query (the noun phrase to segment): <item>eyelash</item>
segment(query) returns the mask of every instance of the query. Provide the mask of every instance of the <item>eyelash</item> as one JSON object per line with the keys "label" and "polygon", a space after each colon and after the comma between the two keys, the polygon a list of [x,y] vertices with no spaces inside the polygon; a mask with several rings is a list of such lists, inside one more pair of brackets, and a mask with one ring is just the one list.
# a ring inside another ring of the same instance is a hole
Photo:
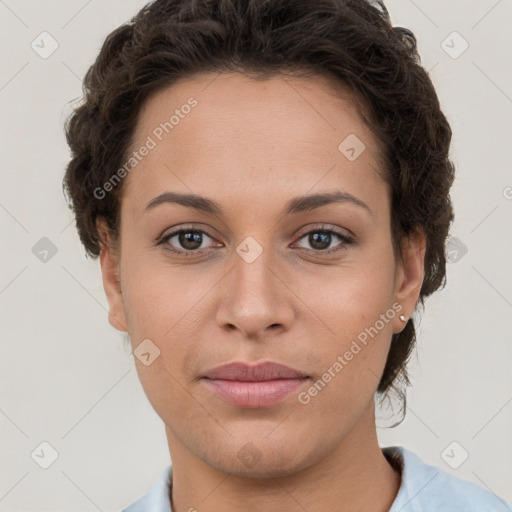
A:
{"label": "eyelash", "polygon": [[[325,250],[306,249],[300,248],[301,249],[317,255],[328,255],[342,250],[346,250],[348,245],[354,244],[354,239],[331,228],[316,228],[303,234],[299,239],[300,240],[313,233],[326,233],[334,235],[341,239],[343,243],[337,248]],[[162,245],[169,242],[170,239],[181,233],[189,233],[191,232],[204,234],[211,238],[214,238],[203,230],[195,228],[181,228],[158,239],[155,245]],[[167,250],[184,257],[193,256],[207,252],[207,249],[199,250],[187,250],[189,251],[175,249],[170,247],[166,247]]]}

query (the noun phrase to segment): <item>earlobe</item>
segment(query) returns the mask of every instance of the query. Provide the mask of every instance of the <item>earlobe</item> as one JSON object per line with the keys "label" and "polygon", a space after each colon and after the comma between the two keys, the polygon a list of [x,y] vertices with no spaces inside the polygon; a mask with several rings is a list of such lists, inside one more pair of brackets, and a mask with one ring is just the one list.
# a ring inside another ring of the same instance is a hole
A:
{"label": "earlobe", "polygon": [[128,332],[122,297],[122,293],[119,276],[119,264],[118,259],[114,251],[108,227],[103,219],[98,219],[96,223],[99,236],[101,241],[100,262],[103,284],[109,305],[108,322],[116,329],[122,332]]}
{"label": "earlobe", "polygon": [[[400,313],[404,315],[407,319],[410,318],[418,302],[424,277],[424,262],[426,246],[426,240],[423,230],[418,229],[406,239],[402,245],[402,260],[404,261],[399,262],[396,274],[395,291],[395,301],[400,303],[402,306]],[[400,321],[395,332],[400,332],[404,326],[404,322]]]}

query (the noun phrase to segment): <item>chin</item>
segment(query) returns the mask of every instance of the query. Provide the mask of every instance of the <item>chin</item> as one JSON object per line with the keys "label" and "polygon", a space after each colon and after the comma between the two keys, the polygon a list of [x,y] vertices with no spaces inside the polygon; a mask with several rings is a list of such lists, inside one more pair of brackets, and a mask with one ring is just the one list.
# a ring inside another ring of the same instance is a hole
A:
{"label": "chin", "polygon": [[[255,439],[248,437],[241,443],[235,442],[236,447],[230,446],[225,446],[220,450],[215,452],[203,453],[204,462],[221,472],[234,476],[244,478],[277,478],[289,476],[306,469],[322,459],[322,454],[313,448],[309,449],[303,444],[290,442],[290,440],[276,439],[272,440],[263,438],[259,441]],[[297,450],[299,445],[301,449]]]}
{"label": "chin", "polygon": [[212,464],[217,470],[235,477],[246,478],[264,479],[273,478],[281,478],[293,475],[309,466],[303,461],[297,460],[296,456],[290,455],[290,459],[294,459],[288,461],[288,457],[283,459],[283,453],[278,453],[279,460],[265,460],[264,455],[257,463],[252,466],[248,467],[237,459],[234,461],[221,463],[216,465]]}

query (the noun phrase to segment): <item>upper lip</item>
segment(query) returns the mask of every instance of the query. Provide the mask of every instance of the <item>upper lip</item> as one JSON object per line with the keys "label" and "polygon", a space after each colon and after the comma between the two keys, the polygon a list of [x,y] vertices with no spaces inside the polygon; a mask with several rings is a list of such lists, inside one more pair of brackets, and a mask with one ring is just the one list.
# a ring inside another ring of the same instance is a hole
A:
{"label": "upper lip", "polygon": [[233,362],[218,366],[206,372],[203,377],[211,379],[217,379],[239,381],[266,381],[280,379],[304,378],[308,376],[300,371],[278,363],[272,362],[261,362],[256,364],[252,364],[243,362]]}

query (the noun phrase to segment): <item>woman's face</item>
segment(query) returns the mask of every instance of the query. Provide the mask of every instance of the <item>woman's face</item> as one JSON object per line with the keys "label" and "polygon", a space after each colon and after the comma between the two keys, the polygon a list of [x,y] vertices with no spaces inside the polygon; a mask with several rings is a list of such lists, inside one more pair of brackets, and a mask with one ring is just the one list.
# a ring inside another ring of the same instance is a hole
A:
{"label": "woman's face", "polygon": [[[376,141],[357,114],[348,96],[336,96],[326,79],[278,77],[258,82],[238,73],[196,75],[154,95],[145,104],[139,118],[132,148],[140,157],[122,184],[119,261],[111,252],[103,251],[101,261],[112,326],[129,331],[138,374],[149,401],[165,423],[170,449],[196,457],[219,470],[240,475],[283,475],[303,469],[329,456],[350,440],[352,446],[374,435],[374,395],[383,372],[392,336],[405,327],[398,314],[410,316],[416,304],[423,276],[423,247],[411,244],[403,265],[394,259],[390,226],[390,190],[378,172]],[[230,362],[256,363],[264,361],[279,362],[309,377],[292,383],[291,392],[276,402],[259,405],[246,384],[238,388],[247,402],[233,403],[219,395],[204,376],[215,367]],[[161,194],[170,193],[205,197],[180,204]],[[316,194],[329,194],[338,200],[305,199]],[[205,211],[214,201],[217,211]]]}

